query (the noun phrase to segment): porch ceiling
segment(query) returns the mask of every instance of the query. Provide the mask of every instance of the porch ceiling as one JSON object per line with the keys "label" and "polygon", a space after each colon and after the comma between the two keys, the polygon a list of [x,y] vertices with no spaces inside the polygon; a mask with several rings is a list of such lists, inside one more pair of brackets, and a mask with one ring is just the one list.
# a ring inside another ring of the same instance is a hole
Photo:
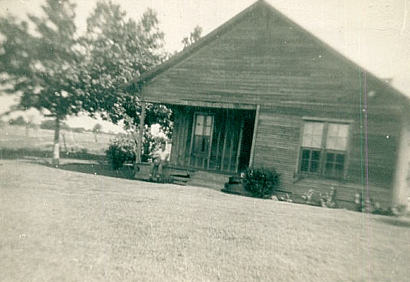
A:
{"label": "porch ceiling", "polygon": [[257,106],[256,104],[235,103],[219,102],[215,101],[197,100],[193,100],[183,99],[173,100],[165,99],[162,101],[152,100],[148,98],[149,99],[142,99],[146,102],[151,103],[155,103],[173,105],[186,106],[201,107],[216,108],[233,109],[252,110],[256,110]]}

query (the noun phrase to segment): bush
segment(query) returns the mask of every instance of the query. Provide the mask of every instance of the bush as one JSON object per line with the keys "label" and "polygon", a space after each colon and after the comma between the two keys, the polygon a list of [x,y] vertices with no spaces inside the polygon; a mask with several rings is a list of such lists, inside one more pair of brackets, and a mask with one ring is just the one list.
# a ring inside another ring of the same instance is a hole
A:
{"label": "bush", "polygon": [[249,168],[245,171],[244,178],[244,188],[252,194],[253,196],[262,198],[269,197],[274,193],[275,189],[279,186],[280,180],[280,176],[275,169],[258,168],[254,169]]}
{"label": "bush", "polygon": [[135,162],[136,158],[135,152],[137,148],[135,140],[131,137],[127,136],[121,136],[112,140],[107,151],[106,149],[106,154],[108,161],[114,170],[121,168],[125,162]]}

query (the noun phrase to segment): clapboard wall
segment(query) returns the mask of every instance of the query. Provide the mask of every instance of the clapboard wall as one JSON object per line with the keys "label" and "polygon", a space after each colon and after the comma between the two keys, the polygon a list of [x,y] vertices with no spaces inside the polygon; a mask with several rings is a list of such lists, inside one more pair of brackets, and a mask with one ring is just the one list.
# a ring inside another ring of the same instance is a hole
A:
{"label": "clapboard wall", "polygon": [[255,167],[273,167],[281,174],[282,185],[281,190],[301,195],[311,189],[323,192],[328,192],[332,186],[337,189],[337,200],[353,203],[356,193],[362,193],[386,208],[391,206],[391,196],[396,160],[396,154],[400,129],[400,122],[393,118],[389,119],[382,117],[368,117],[366,125],[364,117],[352,120],[350,134],[349,148],[347,154],[347,169],[346,178],[342,180],[334,180],[318,177],[300,177],[297,170],[299,163],[299,154],[303,122],[303,114],[307,114],[311,117],[324,118],[339,118],[350,119],[355,116],[350,114],[336,116],[329,113],[325,115],[317,114],[316,111],[291,114],[280,108],[261,106],[256,137],[254,163]]}
{"label": "clapboard wall", "polygon": [[371,75],[367,75],[358,67],[280,15],[272,13],[262,2],[214,34],[214,38],[164,71],[159,73],[144,85],[142,94],[145,99],[162,103],[195,100],[235,103],[283,105],[299,105],[304,108],[309,104],[325,106],[346,105],[359,105],[363,100],[363,88],[370,92],[376,87],[385,89],[377,94],[390,98],[391,91]]}
{"label": "clapboard wall", "polygon": [[[262,1],[258,2],[181,54],[145,77],[142,96],[146,101],[169,104],[190,105],[198,101],[207,102],[217,102],[223,105],[244,104],[261,106],[256,135],[254,161],[255,166],[275,167],[282,175],[284,189],[296,191],[304,191],[308,188],[327,189],[332,185],[341,186],[341,197],[347,201],[353,201],[354,191],[371,189],[376,199],[385,199],[386,204],[390,200],[396,162],[401,123],[402,105],[409,102],[390,87],[336,52]],[[303,116],[351,120],[351,143],[349,147],[347,177],[342,183],[323,179],[309,179],[295,180]]]}

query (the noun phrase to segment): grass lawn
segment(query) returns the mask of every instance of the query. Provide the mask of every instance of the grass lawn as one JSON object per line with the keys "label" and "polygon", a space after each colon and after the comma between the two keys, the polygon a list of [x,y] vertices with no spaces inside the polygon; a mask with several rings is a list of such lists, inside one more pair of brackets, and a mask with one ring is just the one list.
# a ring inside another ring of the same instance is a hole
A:
{"label": "grass lawn", "polygon": [[49,280],[53,281],[128,280],[153,281],[237,281],[263,280],[288,281],[407,281],[410,277],[410,219],[377,216],[342,210],[329,209],[235,196],[204,188],[154,184],[52,168],[25,160],[0,160],[0,280],[5,281]]}

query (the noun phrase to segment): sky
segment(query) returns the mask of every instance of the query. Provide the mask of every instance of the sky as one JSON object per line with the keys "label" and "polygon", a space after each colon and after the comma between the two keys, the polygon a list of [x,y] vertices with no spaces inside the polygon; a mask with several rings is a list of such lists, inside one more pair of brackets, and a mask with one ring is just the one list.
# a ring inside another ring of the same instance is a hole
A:
{"label": "sky", "polygon": [[[393,79],[392,85],[410,97],[410,0],[265,0],[278,10],[344,55],[381,78]],[[181,39],[187,35],[198,25],[203,28],[203,36],[231,18],[238,13],[255,2],[255,0],[111,0],[117,3],[126,11],[128,16],[137,20],[147,8],[152,8],[157,12],[160,23],[160,28],[165,32],[166,49],[171,52],[182,48]],[[0,16],[10,13],[24,19],[26,13],[41,14],[40,6],[45,0],[0,0]],[[76,11],[77,17],[77,27],[80,33],[86,29],[86,17],[93,9],[97,0],[73,0],[77,5]],[[74,123],[75,126],[93,127],[93,121],[83,118],[69,119],[69,124]],[[0,97],[0,113],[12,103],[11,98]]]}

